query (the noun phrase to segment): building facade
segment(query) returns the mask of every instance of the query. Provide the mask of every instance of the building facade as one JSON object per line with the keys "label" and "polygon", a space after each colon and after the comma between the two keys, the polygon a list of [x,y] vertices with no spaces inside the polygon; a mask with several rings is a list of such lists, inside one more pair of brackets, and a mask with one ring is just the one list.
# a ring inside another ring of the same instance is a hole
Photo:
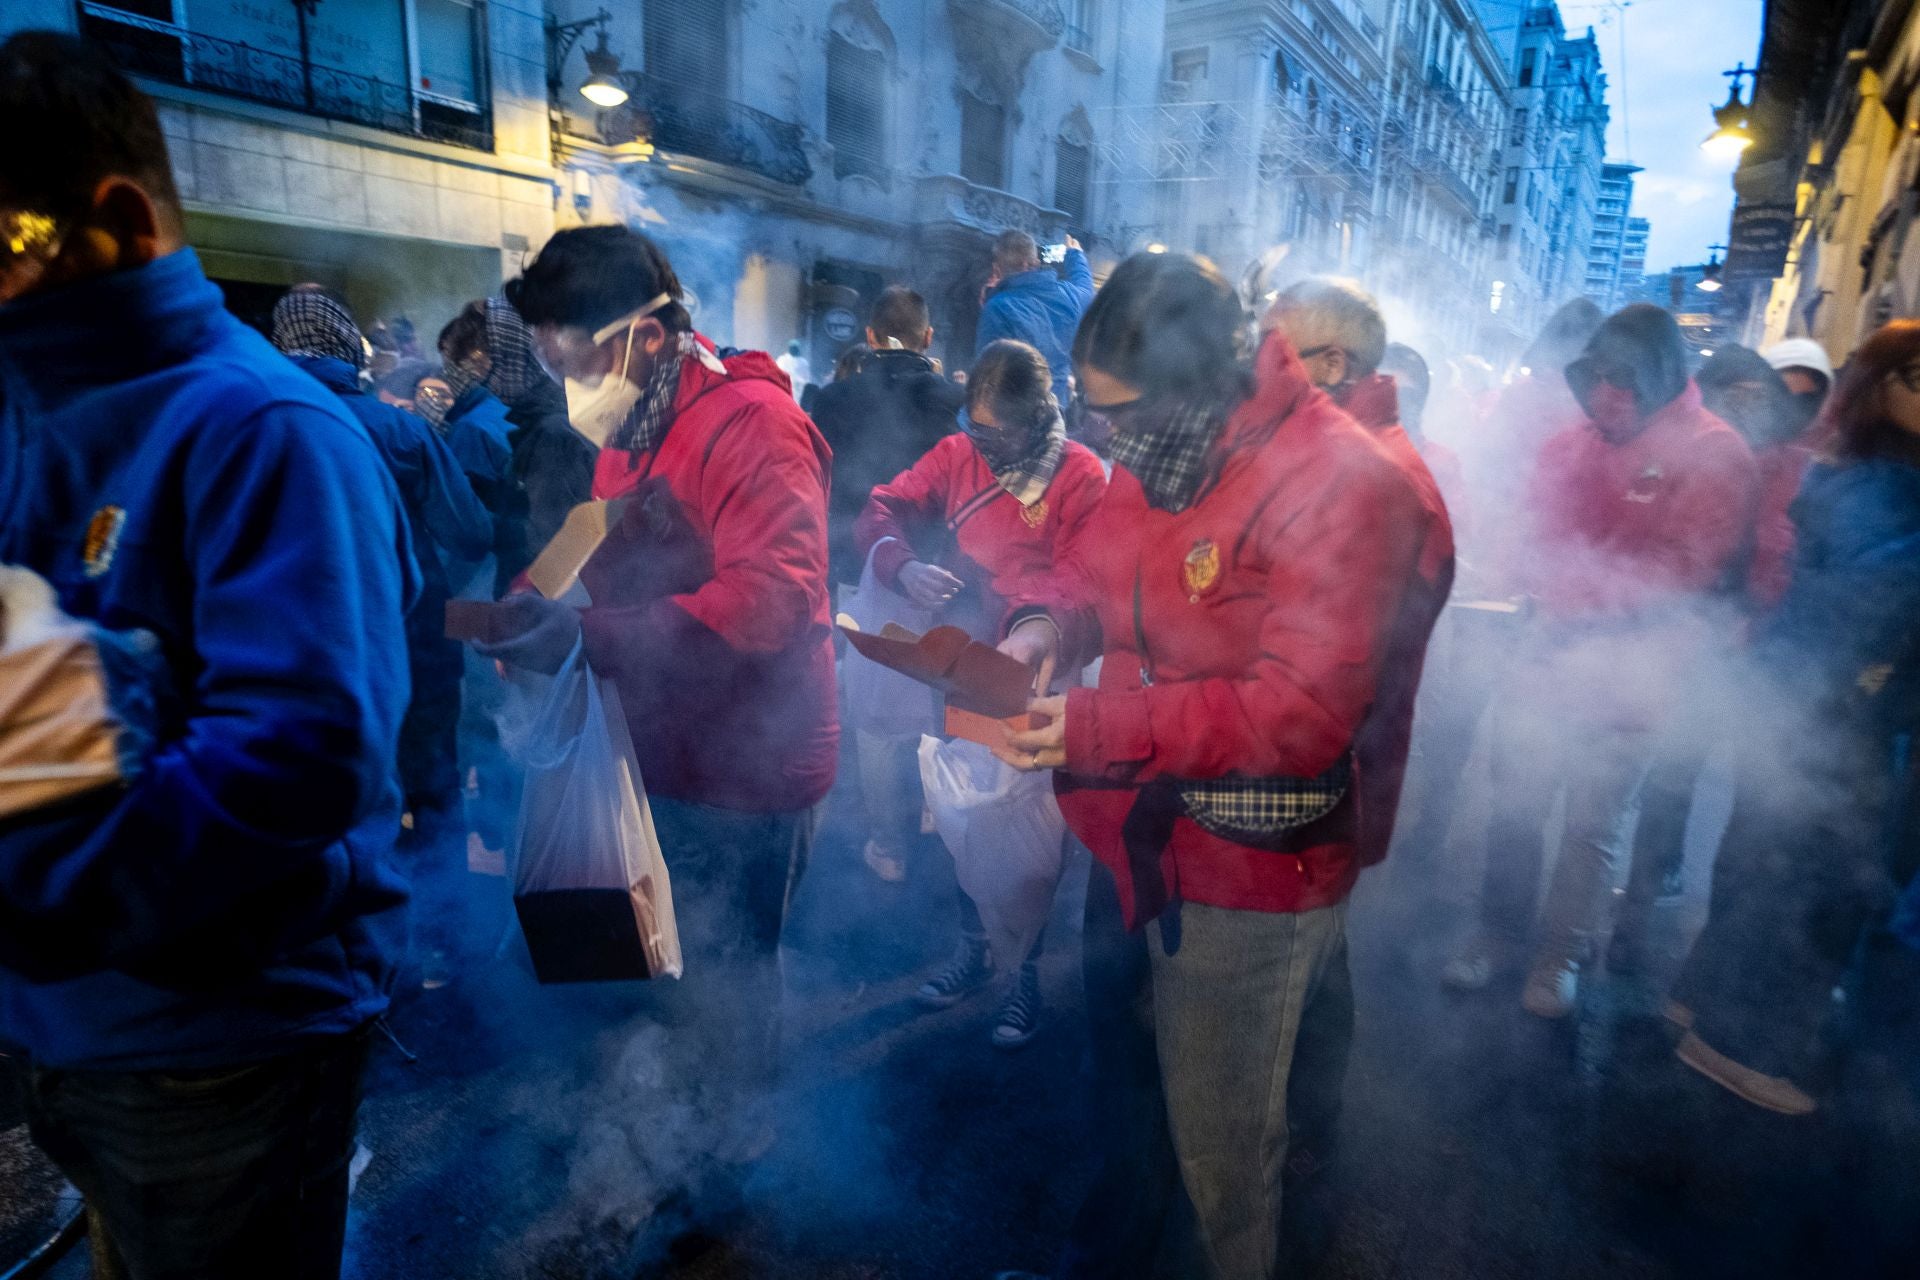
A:
{"label": "building facade", "polygon": [[[1627,163],[1609,162],[1604,167],[1600,194],[1586,261],[1584,287],[1585,295],[1604,311],[1615,310],[1624,294],[1638,292],[1645,269],[1644,219],[1633,219],[1630,214],[1635,174],[1641,171],[1638,167]],[[1639,238],[1639,267],[1630,271],[1626,266],[1630,222],[1642,222]]]}
{"label": "building facade", "polygon": [[[868,305],[886,284],[917,287],[933,305],[937,353],[963,365],[969,357],[994,234],[1014,226],[1052,243],[1073,231],[1102,263],[1127,250],[1149,220],[1150,185],[1119,180],[1112,157],[1128,148],[1106,132],[1129,106],[1156,102],[1166,0],[647,0],[615,9],[605,33],[630,99],[618,108],[594,112],[574,90],[589,71],[576,52],[561,70],[558,165],[568,194],[560,222],[620,220],[659,236],[696,299],[699,326],[721,343],[777,350],[799,338],[821,372],[863,331]],[[555,4],[563,23],[593,17],[596,1]]]}
{"label": "building facade", "polygon": [[553,230],[557,188],[549,151],[540,0],[323,0],[306,8],[281,0],[11,0],[0,8],[0,33],[34,26],[80,32],[105,44],[157,100],[186,214],[187,235],[236,312],[258,324],[287,285],[313,279],[340,289],[363,317],[412,316],[428,338],[459,302],[489,291]]}
{"label": "building facade", "polygon": [[1510,112],[1499,134],[1499,195],[1495,216],[1495,264],[1502,287],[1501,316],[1510,354],[1517,355],[1558,306],[1590,289],[1590,258],[1602,232],[1604,146],[1609,115],[1599,49],[1591,28],[1579,37],[1568,37],[1557,3],[1522,4],[1479,0],[1478,6],[1490,29],[1504,38],[1512,87]]}

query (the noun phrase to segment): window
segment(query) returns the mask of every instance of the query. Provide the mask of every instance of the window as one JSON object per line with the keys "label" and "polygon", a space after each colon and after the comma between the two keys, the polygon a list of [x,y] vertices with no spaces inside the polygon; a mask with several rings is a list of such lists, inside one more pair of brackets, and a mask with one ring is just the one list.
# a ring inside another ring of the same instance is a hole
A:
{"label": "window", "polygon": [[1529,48],[1523,52],[1518,83],[1520,87],[1529,87],[1533,84],[1535,72],[1537,49]]}
{"label": "window", "polygon": [[468,104],[478,104],[477,61],[475,7],[472,0],[415,0],[418,40],[420,88],[422,92]]}
{"label": "window", "polygon": [[1084,143],[1072,141],[1064,137],[1057,142],[1054,207],[1067,213],[1076,227],[1084,227],[1087,223],[1092,149]]}
{"label": "window", "polygon": [[1520,170],[1516,167],[1510,167],[1506,171],[1502,202],[1510,204],[1516,200]]}
{"label": "window", "polygon": [[1528,124],[1528,113],[1526,108],[1515,108],[1513,115],[1509,142],[1509,146],[1520,146],[1525,144]]}
{"label": "window", "polygon": [[1066,47],[1090,54],[1093,48],[1093,35],[1096,21],[1095,0],[1068,0],[1066,26],[1064,34]]}
{"label": "window", "polygon": [[1006,110],[1003,106],[985,101],[964,91],[961,96],[961,173],[968,181],[981,186],[1005,189]]}
{"label": "window", "polygon": [[886,174],[886,110],[887,58],[881,50],[860,48],[837,32],[830,39],[828,47],[826,121],[827,140],[834,149],[835,176],[862,175],[878,179]]}
{"label": "window", "polygon": [[648,74],[675,83],[689,85],[714,95],[726,94],[728,82],[728,38],[727,11],[730,6],[720,0],[648,0],[643,7],[645,68]]}
{"label": "window", "polygon": [[1209,51],[1204,48],[1179,51],[1173,54],[1171,66],[1171,79],[1178,83],[1188,84],[1209,79]]}

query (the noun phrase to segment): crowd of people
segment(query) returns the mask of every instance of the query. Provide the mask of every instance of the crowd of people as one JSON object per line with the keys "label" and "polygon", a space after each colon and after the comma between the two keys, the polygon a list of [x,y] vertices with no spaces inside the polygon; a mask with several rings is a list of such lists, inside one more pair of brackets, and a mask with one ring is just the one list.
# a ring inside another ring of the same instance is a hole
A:
{"label": "crowd of people", "polygon": [[[1030,669],[1033,701],[992,753],[1092,856],[1081,946],[1102,1163],[1054,1274],[1138,1276],[1183,1232],[1200,1274],[1238,1280],[1282,1274],[1292,1201],[1335,1154],[1354,1015],[1346,904],[1365,868],[1438,855],[1482,724],[1494,796],[1475,929],[1435,979],[1476,992],[1514,972],[1528,1015],[1570,1016],[1593,967],[1644,968],[1652,905],[1673,890],[1702,761],[1731,746],[1737,789],[1701,932],[1667,1002],[1679,1062],[1760,1109],[1797,1116],[1818,1109],[1836,996],[1881,938],[1920,948],[1912,788],[1920,579],[1920,321],[1892,321],[1835,371],[1808,340],[1694,358],[1666,310],[1573,303],[1551,321],[1502,390],[1478,400],[1441,385],[1356,281],[1312,276],[1249,300],[1203,259],[1173,251],[1125,257],[1099,285],[1073,239],[1055,262],[1023,231],[999,237],[969,368],[942,369],[926,300],[899,284],[878,295],[859,347],[817,388],[803,356],[723,349],[697,330],[665,248],[623,225],[561,230],[496,295],[462,306],[423,360],[407,324],[361,325],[340,295],[301,283],[273,309],[271,343],[230,317],[190,247],[153,104],[84,41],[27,32],[0,44],[0,108],[17,137],[0,160],[0,558],[48,583],[61,613],[100,639],[135,636],[145,666],[106,682],[130,733],[117,783],[0,817],[0,1040],[23,1060],[32,1137],[85,1195],[102,1276],[337,1276],[362,1072],[396,982],[432,989],[458,971],[468,858],[510,847],[517,765],[495,722],[506,677],[585,663],[618,694],[672,886],[686,977],[649,983],[635,1005],[660,1021],[713,1129],[689,1181],[724,1200],[778,1134],[782,929],[843,758],[855,767],[864,866],[884,884],[912,877],[925,825],[921,742],[939,730],[934,696],[901,697],[834,636],[842,608],[960,630]],[[1041,1028],[1040,933],[997,955],[974,894],[959,893],[953,958],[923,979],[919,1001],[946,1008],[1001,980],[992,1044],[1015,1051]],[[579,573],[585,601],[542,597],[525,572],[577,503],[618,499],[609,534]],[[451,599],[498,602],[498,632],[462,651],[442,625]],[[1049,912],[1057,876],[1023,887]]]}

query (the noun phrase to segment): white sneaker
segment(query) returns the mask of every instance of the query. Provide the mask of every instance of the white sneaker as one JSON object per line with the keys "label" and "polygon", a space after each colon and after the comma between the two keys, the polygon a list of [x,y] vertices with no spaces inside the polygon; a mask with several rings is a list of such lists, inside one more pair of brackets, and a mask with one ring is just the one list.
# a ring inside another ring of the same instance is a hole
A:
{"label": "white sneaker", "polygon": [[904,860],[880,845],[877,841],[868,840],[863,848],[863,860],[877,878],[886,883],[903,883],[907,877]]}
{"label": "white sneaker", "polygon": [[1685,1064],[1753,1105],[1784,1115],[1807,1115],[1817,1110],[1817,1103],[1812,1097],[1785,1078],[1766,1075],[1719,1053],[1690,1030],[1681,1040],[1675,1054]]}
{"label": "white sneaker", "polygon": [[1529,1013],[1545,1019],[1559,1019],[1568,1016],[1576,1008],[1580,965],[1573,960],[1551,959],[1537,962],[1531,972],[1522,995],[1522,1006]]}
{"label": "white sneaker", "polygon": [[1490,984],[1496,969],[1496,949],[1492,940],[1483,934],[1478,934],[1445,965],[1440,979],[1445,987],[1460,991],[1480,991]]}

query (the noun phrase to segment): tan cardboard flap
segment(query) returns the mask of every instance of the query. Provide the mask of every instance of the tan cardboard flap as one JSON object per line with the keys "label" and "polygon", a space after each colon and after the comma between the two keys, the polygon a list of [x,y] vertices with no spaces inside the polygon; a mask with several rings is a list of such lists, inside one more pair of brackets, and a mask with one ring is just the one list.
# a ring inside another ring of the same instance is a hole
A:
{"label": "tan cardboard flap", "polygon": [[541,552],[527,571],[527,579],[538,593],[549,600],[559,600],[573,588],[582,569],[618,522],[625,505],[623,500],[601,500],[579,504],[572,509],[560,530]]}
{"label": "tan cardboard flap", "polygon": [[932,687],[945,695],[949,706],[992,719],[1007,719],[1024,715],[1031,693],[1033,674],[1017,660],[967,636],[959,627],[937,626],[921,637],[892,623],[879,635],[860,631],[843,615],[839,626],[855,649],[870,659]]}

